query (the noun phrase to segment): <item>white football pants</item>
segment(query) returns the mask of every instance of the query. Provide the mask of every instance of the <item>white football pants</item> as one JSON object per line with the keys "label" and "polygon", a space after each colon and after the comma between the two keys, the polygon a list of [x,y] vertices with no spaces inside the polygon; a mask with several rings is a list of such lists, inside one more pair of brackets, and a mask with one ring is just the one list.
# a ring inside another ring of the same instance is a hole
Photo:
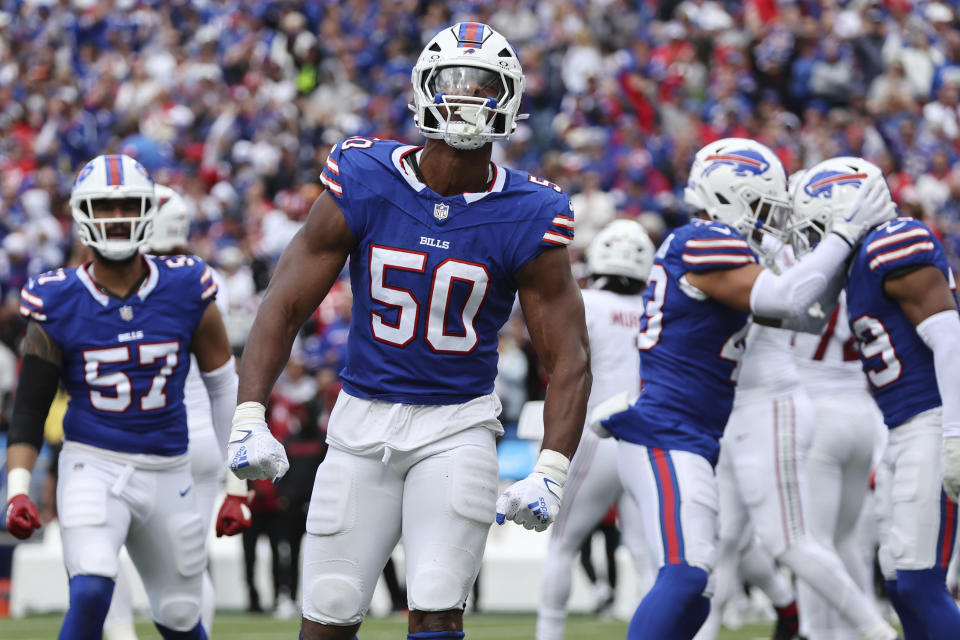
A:
{"label": "white football pants", "polygon": [[65,565],[69,576],[94,575],[117,579],[120,547],[125,544],[133,562],[141,576],[150,601],[153,620],[174,630],[185,631],[193,628],[199,620],[202,589],[202,574],[205,564],[203,521],[198,513],[193,481],[187,463],[171,469],[155,470],[139,469],[104,459],[84,449],[76,450],[67,443],[60,457],[57,499]]}
{"label": "white football pants", "polygon": [[951,540],[955,533],[956,523],[948,512],[945,495],[942,491],[940,467],[940,452],[942,440],[941,409],[937,408],[922,413],[889,431],[888,443],[876,475],[876,493],[880,518],[880,565],[886,580],[896,579],[896,570],[923,570],[939,566],[946,567],[949,562]]}
{"label": "white football pants", "polygon": [[805,504],[809,502],[805,458],[814,434],[813,407],[806,392],[797,390],[766,399],[736,404],[728,422],[723,439],[724,456],[729,454],[737,489],[759,541],[780,562],[790,568],[794,574],[828,601],[862,633],[877,633],[876,637],[889,637],[892,630],[885,624],[867,596],[856,585],[836,553],[815,540],[809,529]]}
{"label": "white football pants", "polygon": [[602,439],[586,430],[571,464],[565,487],[562,506],[555,522],[550,529],[550,538],[545,566],[541,578],[541,591],[536,634],[537,640],[563,640],[567,604],[570,595],[572,567],[582,545],[603,518],[612,503],[617,501],[623,542],[631,554],[641,584],[649,589],[654,577],[647,560],[640,513],[633,501],[625,494],[617,470],[617,441],[612,438]]}
{"label": "white football pants", "polygon": [[[210,430],[192,431],[189,447],[190,471],[194,481],[198,511],[203,521],[204,536],[211,530],[214,513],[214,504],[221,488],[226,466],[211,424]],[[133,631],[133,619],[131,583],[122,565],[118,565],[118,572],[112,600],[104,625],[105,640],[125,640],[136,637]],[[215,609],[215,593],[208,567],[204,567],[203,576],[203,591],[201,607],[201,622],[208,636],[212,636],[212,626]]]}
{"label": "white football pants", "polygon": [[[819,543],[836,551],[861,591],[868,595],[872,593],[872,543],[868,550],[863,549],[863,537],[873,538],[861,528],[874,526],[875,520],[872,513],[865,513],[870,471],[875,453],[886,435],[881,413],[865,388],[862,392],[831,395],[820,393],[813,396],[816,419],[815,435],[806,463],[809,491],[812,499],[806,502],[809,531]],[[858,630],[802,580],[798,585],[802,636],[817,640],[858,640]]]}
{"label": "white football pants", "polygon": [[[494,519],[498,485],[495,434],[486,427],[472,427],[411,451],[383,451],[370,455],[353,454],[331,446],[316,475],[306,526],[307,534],[303,550],[303,617],[322,624],[344,626],[360,622],[367,612],[377,580],[397,542],[402,536],[405,551],[409,608],[416,611],[443,611],[462,608],[479,570],[489,528]],[[424,414],[434,408],[424,407]]]}

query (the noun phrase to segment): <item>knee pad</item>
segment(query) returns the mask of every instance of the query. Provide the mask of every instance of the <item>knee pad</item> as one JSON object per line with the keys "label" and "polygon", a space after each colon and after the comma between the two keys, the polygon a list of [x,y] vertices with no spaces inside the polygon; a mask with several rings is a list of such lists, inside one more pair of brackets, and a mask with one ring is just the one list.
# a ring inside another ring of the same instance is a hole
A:
{"label": "knee pad", "polygon": [[[179,598],[169,598],[162,602],[158,608],[158,619],[154,621],[158,628],[163,627],[173,631],[190,633],[199,624],[200,616],[200,603],[197,599]],[[194,636],[188,635],[183,638],[194,638]]]}
{"label": "knee pad", "polygon": [[208,638],[202,626],[199,622],[191,629],[186,631],[177,631],[166,627],[160,624],[155,622],[156,627],[164,640],[207,640]]}
{"label": "knee pad", "polygon": [[661,567],[658,582],[662,582],[663,587],[668,590],[671,595],[679,601],[694,602],[698,598],[703,596],[709,581],[709,574],[703,569],[686,564],[668,564]]}
{"label": "knee pad", "polygon": [[464,605],[470,585],[464,583],[462,577],[447,569],[436,567],[418,571],[408,582],[409,598],[411,608],[421,611],[444,611],[460,608]]}
{"label": "knee pad", "polygon": [[357,579],[348,574],[327,574],[315,580],[308,590],[304,589],[304,616],[308,619],[325,624],[345,625],[359,623],[363,618],[367,604],[363,603],[363,596],[359,588]]}

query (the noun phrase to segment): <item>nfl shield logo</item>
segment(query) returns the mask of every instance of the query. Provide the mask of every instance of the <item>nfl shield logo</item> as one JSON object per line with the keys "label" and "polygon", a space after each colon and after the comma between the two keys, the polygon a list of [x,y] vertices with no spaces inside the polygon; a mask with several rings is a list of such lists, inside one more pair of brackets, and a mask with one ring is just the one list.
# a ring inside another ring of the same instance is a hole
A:
{"label": "nfl shield logo", "polygon": [[119,310],[120,316],[124,321],[130,321],[133,317],[133,310],[131,306],[125,305],[121,306]]}
{"label": "nfl shield logo", "polygon": [[448,216],[449,210],[449,205],[442,203],[436,203],[434,209],[434,215],[437,220],[441,221],[445,220]]}

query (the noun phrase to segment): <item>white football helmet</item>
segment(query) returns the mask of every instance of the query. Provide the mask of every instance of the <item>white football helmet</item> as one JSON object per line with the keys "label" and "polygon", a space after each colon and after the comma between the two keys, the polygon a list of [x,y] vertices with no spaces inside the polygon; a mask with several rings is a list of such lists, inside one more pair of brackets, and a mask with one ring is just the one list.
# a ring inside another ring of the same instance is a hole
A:
{"label": "white football helmet", "polygon": [[[789,240],[797,257],[802,256],[816,246],[832,229],[835,212],[842,211],[844,207],[857,198],[860,188],[872,178],[884,179],[880,168],[863,158],[842,156],[823,161],[805,171],[796,184],[791,178],[791,194],[793,211],[789,219],[788,230]],[[896,218],[896,209],[887,187],[883,206],[888,212],[884,220]]]}
{"label": "white football helmet", "polygon": [[[124,155],[101,155],[88,162],[79,172],[72,187],[70,203],[73,218],[77,224],[80,240],[108,260],[120,261],[128,259],[147,243],[156,210],[156,195],[153,181],[143,166],[131,157]],[[121,217],[93,217],[93,202],[104,200],[123,200],[138,199],[138,214]]]}
{"label": "white football helmet", "polygon": [[784,238],[783,226],[790,207],[786,172],[781,162],[771,149],[755,141],[742,138],[727,138],[710,143],[697,151],[684,192],[684,201],[697,209],[705,211],[710,218],[727,224],[737,229],[756,250],[761,250],[763,236],[769,234],[776,238]]}
{"label": "white football helmet", "polygon": [[188,246],[190,219],[189,211],[186,203],[180,194],[170,187],[157,184],[156,189],[158,206],[147,245],[147,249],[158,254],[168,253],[177,248],[184,248]]}
{"label": "white football helmet", "polygon": [[622,276],[647,282],[655,255],[655,248],[645,229],[636,221],[625,219],[617,219],[608,224],[596,234],[586,251],[588,275],[593,276]]}
{"label": "white football helmet", "polygon": [[476,149],[493,140],[505,140],[515,131],[517,121],[527,116],[518,114],[524,87],[524,75],[515,51],[506,38],[487,25],[475,22],[461,22],[439,32],[425,47],[412,70],[413,102],[410,106],[418,129],[428,138],[441,139],[456,149]]}

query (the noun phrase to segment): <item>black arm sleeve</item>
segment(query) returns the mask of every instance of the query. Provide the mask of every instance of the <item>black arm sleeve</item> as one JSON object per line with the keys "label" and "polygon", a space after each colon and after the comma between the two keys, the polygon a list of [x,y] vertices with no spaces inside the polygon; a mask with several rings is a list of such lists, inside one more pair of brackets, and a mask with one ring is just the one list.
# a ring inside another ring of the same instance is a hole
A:
{"label": "black arm sleeve", "polygon": [[56,365],[33,354],[29,354],[24,357],[19,378],[15,399],[12,419],[8,435],[7,446],[14,444],[27,444],[39,450],[43,444],[44,423],[57,391],[61,371]]}

